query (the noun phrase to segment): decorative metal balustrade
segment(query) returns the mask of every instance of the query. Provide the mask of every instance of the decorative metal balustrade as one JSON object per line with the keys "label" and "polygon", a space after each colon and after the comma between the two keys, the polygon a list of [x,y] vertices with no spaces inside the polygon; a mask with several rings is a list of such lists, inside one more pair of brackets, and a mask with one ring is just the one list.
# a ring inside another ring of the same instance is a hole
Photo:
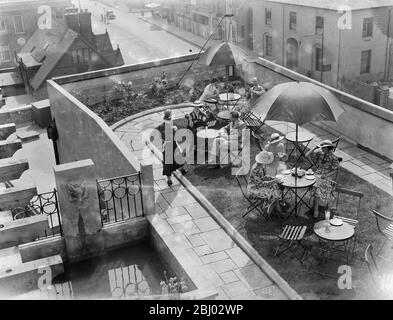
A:
{"label": "decorative metal balustrade", "polygon": [[141,187],[141,173],[138,173],[130,175],[122,176],[109,179],[97,180],[97,187],[102,225],[123,221],[142,216],[144,215],[142,194]]}
{"label": "decorative metal balustrade", "polygon": [[61,220],[57,192],[56,188],[53,191],[39,194],[33,197],[25,207],[17,207],[11,210],[11,213],[14,220],[26,218],[38,215],[46,214],[48,218],[48,227],[42,235],[40,235],[38,239],[46,238],[51,237],[58,235],[62,236]]}

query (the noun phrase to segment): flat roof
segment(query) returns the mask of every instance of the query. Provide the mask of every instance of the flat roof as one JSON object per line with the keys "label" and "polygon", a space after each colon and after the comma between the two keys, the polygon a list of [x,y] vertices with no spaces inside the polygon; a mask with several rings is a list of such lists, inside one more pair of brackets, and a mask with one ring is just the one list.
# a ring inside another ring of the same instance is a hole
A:
{"label": "flat roof", "polygon": [[0,87],[12,86],[13,85],[18,84],[22,84],[23,82],[22,78],[20,76],[17,72],[7,72],[5,73],[0,73]]}
{"label": "flat roof", "polygon": [[266,0],[264,1],[303,6],[312,7],[331,10],[338,10],[344,6],[347,6],[351,8],[351,10],[359,10],[375,8],[382,7],[393,6],[393,0]]}

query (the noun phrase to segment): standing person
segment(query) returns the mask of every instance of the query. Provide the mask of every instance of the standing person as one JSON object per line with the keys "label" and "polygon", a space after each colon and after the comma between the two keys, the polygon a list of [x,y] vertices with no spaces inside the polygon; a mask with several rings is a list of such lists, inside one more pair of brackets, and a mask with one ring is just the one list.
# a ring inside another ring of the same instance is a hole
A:
{"label": "standing person", "polygon": [[284,162],[288,159],[286,152],[285,154],[285,149],[284,144],[280,141],[282,141],[284,137],[279,135],[278,133],[273,133],[270,138],[268,143],[265,145],[264,150],[269,151],[267,152],[272,152],[274,156],[274,161],[270,164],[266,166],[267,174],[274,177],[275,176],[281,172],[281,171],[286,169],[286,166]]}
{"label": "standing person", "polygon": [[[173,125],[172,116],[172,111],[167,109],[164,113],[163,121],[158,128],[159,132],[160,132],[164,142],[163,145],[163,175],[167,176],[167,183],[170,187],[173,183],[171,177],[173,172],[178,169],[182,167],[181,172],[183,175],[187,173],[183,167],[183,164],[178,164],[175,160],[175,152],[177,147],[177,143],[174,138],[177,127]],[[166,152],[172,151],[172,159],[166,160]],[[168,133],[169,137],[165,135]]]}
{"label": "standing person", "polygon": [[258,80],[255,76],[252,80],[252,85],[250,89],[250,103],[252,104],[260,97],[265,93],[265,89],[258,83]]}
{"label": "standing person", "polygon": [[314,218],[318,217],[319,213],[318,207],[321,201],[326,205],[330,199],[331,195],[336,183],[335,178],[336,173],[339,166],[339,161],[337,156],[333,153],[334,146],[330,140],[324,140],[317,146],[313,149],[306,153],[306,155],[311,161],[316,169],[315,170],[316,181],[313,187],[313,193],[315,198],[314,203]]}

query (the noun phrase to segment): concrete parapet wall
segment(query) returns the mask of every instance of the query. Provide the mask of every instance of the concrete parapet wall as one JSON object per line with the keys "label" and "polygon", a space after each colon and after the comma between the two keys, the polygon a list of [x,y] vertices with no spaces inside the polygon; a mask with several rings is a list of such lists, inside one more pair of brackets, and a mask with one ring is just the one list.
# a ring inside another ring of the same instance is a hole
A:
{"label": "concrete parapet wall", "polygon": [[146,240],[148,236],[148,223],[145,217],[138,217],[125,221],[111,224],[103,227],[102,231],[104,240],[104,246],[105,250],[109,250],[126,246],[133,245],[137,244]]}
{"label": "concrete parapet wall", "polygon": [[0,159],[0,182],[6,182],[4,181],[19,179],[22,174],[24,171],[29,169],[29,165],[27,160],[21,159],[23,160],[16,160],[12,158],[7,158],[5,159]]}
{"label": "concrete parapet wall", "polygon": [[[180,235],[176,235],[170,230],[166,230],[166,227],[170,227],[164,224],[160,218],[156,215],[148,215],[149,227],[149,240],[152,245],[159,254],[165,267],[172,272],[179,278],[183,280],[189,290],[201,289],[205,289],[203,284],[200,285],[196,284],[184,268],[184,263],[179,262],[178,258],[182,258],[183,261],[187,261],[187,265],[190,268],[193,264],[192,260],[187,260],[187,255],[180,256],[179,253],[183,253],[187,251],[184,239],[179,239]],[[195,263],[196,267],[199,263]]]}
{"label": "concrete parapet wall", "polygon": [[24,293],[33,290],[39,289],[40,277],[50,277],[47,280],[51,281],[57,276],[64,272],[63,262],[61,257],[59,255],[55,255],[41,259],[32,261],[3,269],[0,269],[0,297],[3,299],[8,299],[13,295]]}
{"label": "concrete parapet wall", "polygon": [[56,236],[54,237],[46,238],[44,239],[19,245],[18,247],[22,262],[25,263],[31,261],[45,258],[49,256],[59,255],[62,257],[63,261],[67,260],[65,244],[64,238],[60,236]]}
{"label": "concrete parapet wall", "polygon": [[8,111],[0,111],[0,124],[2,124],[15,123],[17,126],[23,124],[30,122],[32,122],[32,110],[31,105],[27,105],[27,106],[18,107]]}
{"label": "concrete parapet wall", "polygon": [[0,125],[0,140],[5,140],[12,134],[16,132],[16,127],[15,123],[8,123]]}
{"label": "concrete parapet wall", "polygon": [[2,228],[0,228],[0,249],[1,249],[26,243],[33,241],[37,238],[43,234],[48,227],[48,220],[47,215],[38,215],[22,219],[15,220],[10,222],[4,223]]}
{"label": "concrete parapet wall", "polygon": [[[62,85],[63,88],[70,92],[77,92],[83,94],[88,100],[91,105],[103,101],[105,95],[111,92],[113,99],[121,96],[112,91],[114,85],[119,81],[132,82],[135,90],[148,90],[153,78],[161,76],[164,71],[168,77],[169,85],[175,85],[180,79],[195,58],[197,54],[191,54],[183,56],[176,57],[143,63],[102,70],[83,73],[77,75],[54,78],[54,81]],[[225,67],[208,67],[195,62],[191,70],[187,73],[188,77],[198,80],[208,79],[225,75]]]}
{"label": "concrete parapet wall", "polygon": [[28,184],[30,185],[21,185],[14,187],[9,188],[0,191],[0,210],[3,211],[7,210],[11,210],[17,207],[21,207],[24,208],[29,201],[36,195],[37,195],[37,191],[36,186]]}
{"label": "concrete parapet wall", "polygon": [[106,124],[102,119],[53,81],[48,81],[48,92],[51,105],[51,112],[56,121],[59,137],[57,141],[60,160],[61,164],[86,159],[91,159],[95,165],[98,179],[102,179],[136,173],[139,169],[139,163],[133,156],[128,148]]}
{"label": "concrete parapet wall", "polygon": [[22,148],[22,144],[20,139],[15,139],[14,141],[10,142],[3,140],[4,141],[0,141],[0,159],[9,158],[13,156],[16,151]]}

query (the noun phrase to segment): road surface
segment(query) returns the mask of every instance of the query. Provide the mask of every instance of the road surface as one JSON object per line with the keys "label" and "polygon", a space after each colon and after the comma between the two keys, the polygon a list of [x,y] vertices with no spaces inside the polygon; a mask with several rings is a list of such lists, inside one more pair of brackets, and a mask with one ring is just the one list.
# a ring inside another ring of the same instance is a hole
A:
{"label": "road surface", "polygon": [[[106,29],[110,36],[113,48],[115,48],[119,45],[125,64],[132,64],[161,59],[188,54],[194,52],[199,52],[198,48],[162,30],[155,28],[150,24],[140,19],[138,13],[130,13],[124,8],[115,9],[97,1],[85,0],[77,1],[73,2],[78,8],[79,4],[81,8],[92,12],[92,27],[94,33],[104,33]],[[105,10],[112,10],[116,16],[116,20],[110,20],[108,25],[101,21],[101,16]]]}

